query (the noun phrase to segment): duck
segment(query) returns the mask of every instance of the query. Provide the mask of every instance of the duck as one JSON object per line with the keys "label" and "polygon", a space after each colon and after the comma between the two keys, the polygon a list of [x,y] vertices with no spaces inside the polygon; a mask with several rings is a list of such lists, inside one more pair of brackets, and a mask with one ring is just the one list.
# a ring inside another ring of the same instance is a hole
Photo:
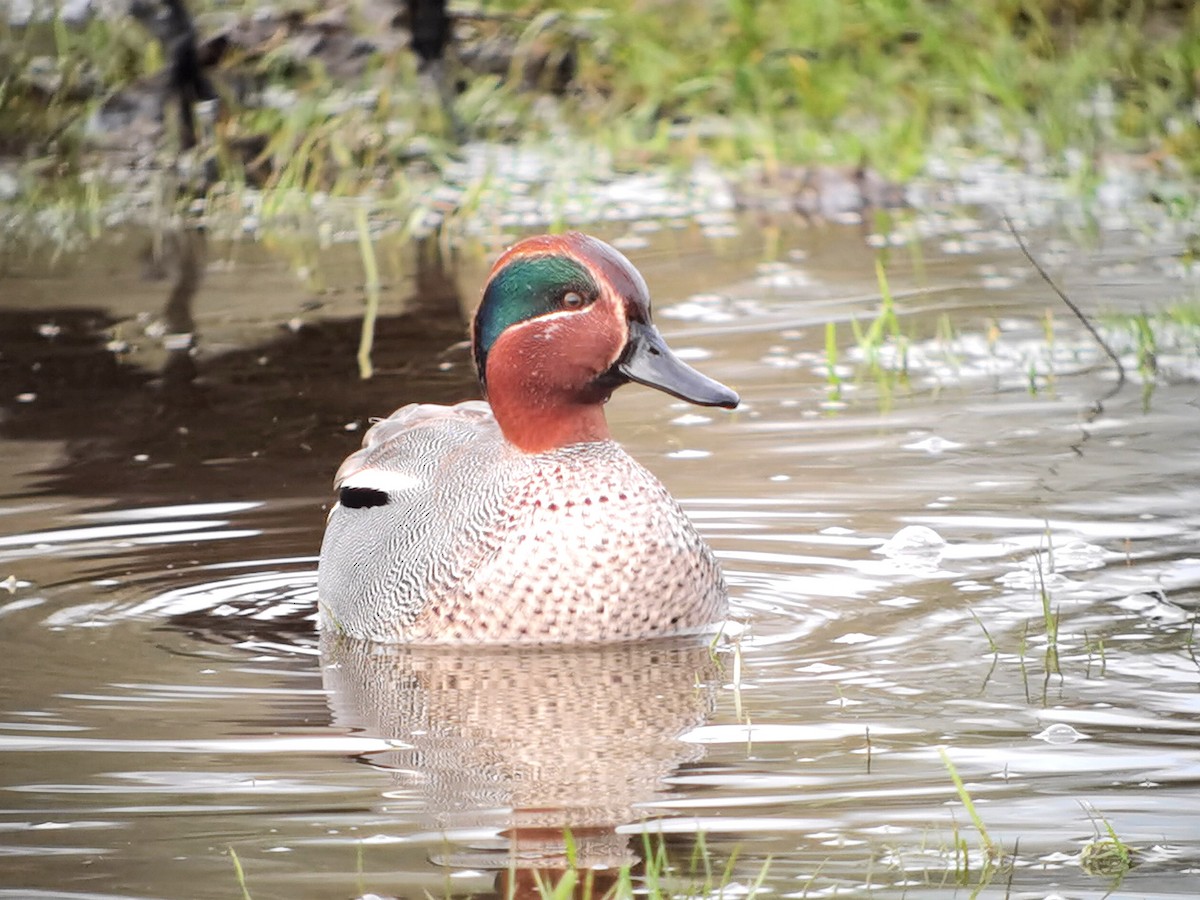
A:
{"label": "duck", "polygon": [[320,628],[353,638],[389,644],[558,644],[611,642],[716,631],[727,616],[728,590],[714,553],[661,482],[613,440],[603,408],[616,389],[633,382],[700,406],[733,409],[740,403],[737,392],[691,367],[672,351],[652,321],[649,289],[640,273],[621,252],[598,238],[575,232],[525,238],[504,251],[491,269],[472,323],[471,342],[482,398],[451,405],[412,403],[374,424],[334,476],[337,498],[329,513],[319,558],[317,588]]}

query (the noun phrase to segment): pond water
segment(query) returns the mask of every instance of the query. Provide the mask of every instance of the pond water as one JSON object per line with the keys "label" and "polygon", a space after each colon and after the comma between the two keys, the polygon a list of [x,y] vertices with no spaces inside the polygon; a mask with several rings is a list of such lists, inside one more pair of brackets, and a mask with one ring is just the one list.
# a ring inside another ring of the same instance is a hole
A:
{"label": "pond water", "polygon": [[[614,434],[678,496],[723,559],[742,636],[714,653],[686,642],[582,649],[377,652],[319,639],[313,623],[316,556],[333,473],[371,418],[415,399],[449,402],[474,395],[463,325],[489,259],[464,252],[454,265],[380,241],[386,277],[370,382],[357,378],[362,272],[353,246],[223,243],[187,233],[114,232],[77,257],[5,252],[0,292],[0,897],[241,897],[268,898],[479,895],[532,888],[536,872],[567,866],[562,826],[570,826],[576,865],[597,868],[597,885],[644,857],[643,830],[663,837],[681,890],[701,879],[684,871],[699,834],[728,896],[759,888],[777,896],[1193,897],[1200,894],[1200,685],[1194,622],[1200,595],[1200,377],[1195,328],[1156,323],[1158,375],[1117,385],[1112,367],[990,217],[956,213],[910,248],[893,248],[886,269],[902,335],[872,352],[863,337],[881,308],[874,249],[858,227],[679,222],[597,232],[622,241],[651,284],[659,323],[674,347],[745,398],[739,412],[698,410],[638,387],[622,389],[609,407]],[[1030,232],[1034,245],[1090,314],[1138,313],[1196,300],[1196,286],[1163,233],[1104,229],[1074,241],[1057,229]],[[1129,848],[1131,867],[1096,842],[1111,829]],[[974,824],[946,760],[961,779],[987,836]],[[1134,343],[1111,327],[1132,371]]]}

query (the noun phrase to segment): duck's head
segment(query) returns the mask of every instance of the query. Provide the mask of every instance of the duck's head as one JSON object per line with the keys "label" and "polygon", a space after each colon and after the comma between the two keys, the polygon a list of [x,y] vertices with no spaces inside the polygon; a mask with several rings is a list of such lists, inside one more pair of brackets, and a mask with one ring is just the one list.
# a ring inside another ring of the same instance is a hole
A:
{"label": "duck's head", "polygon": [[507,441],[529,453],[610,437],[602,408],[616,388],[633,380],[698,405],[735,408],[740,400],[735,392],[693,369],[673,353],[651,321],[649,292],[641,275],[621,253],[603,241],[578,233],[528,238],[508,249],[495,263],[473,322],[473,347],[481,385]]}

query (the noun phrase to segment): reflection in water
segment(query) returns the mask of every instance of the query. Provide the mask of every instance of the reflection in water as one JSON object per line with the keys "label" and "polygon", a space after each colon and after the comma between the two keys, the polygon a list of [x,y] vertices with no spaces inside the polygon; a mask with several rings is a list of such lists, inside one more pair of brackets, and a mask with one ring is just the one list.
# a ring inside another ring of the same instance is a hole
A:
{"label": "reflection in water", "polygon": [[[466,331],[454,267],[433,241],[414,249],[402,268],[412,276],[387,291],[375,335],[375,356],[382,363],[375,379],[362,383],[355,367],[360,319],[312,316],[315,309],[362,303],[357,287],[348,302],[334,289],[318,301],[294,290],[294,275],[267,296],[246,293],[231,263],[209,264],[214,249],[202,229],[183,228],[115,245],[103,272],[66,273],[48,290],[28,289],[0,308],[0,439],[23,441],[63,440],[63,461],[52,470],[57,491],[78,496],[118,494],[136,502],[206,501],[214,490],[237,499],[260,499],[266,465],[277,485],[289,485],[319,506],[336,464],[361,440],[356,432],[370,419],[410,401],[456,402],[478,394],[468,354],[452,352]],[[362,278],[355,259],[353,279]]]}
{"label": "reflection in water", "polygon": [[639,819],[638,806],[663,796],[663,779],[702,754],[700,745],[680,741],[682,735],[705,724],[712,714],[719,667],[709,647],[693,639],[567,648],[473,648],[468,651],[379,645],[322,635],[323,676],[337,725],[359,728],[377,737],[401,740],[412,747],[372,758],[403,787],[402,796],[413,795],[439,828],[449,831],[494,826],[500,842],[451,851],[438,861],[445,866],[495,869],[507,877],[516,858],[517,886],[535,885],[534,871],[553,878],[568,866],[563,830],[570,829],[578,868],[636,864],[641,841],[615,832],[617,826]]}
{"label": "reflection in water", "polygon": [[204,230],[196,227],[183,227],[154,235],[147,250],[147,274],[159,274],[172,280],[171,288],[162,312],[163,333],[162,342],[167,355],[162,371],[163,391],[168,395],[187,388],[196,377],[197,371],[194,359],[196,340],[192,303],[203,280],[207,257],[207,242]]}

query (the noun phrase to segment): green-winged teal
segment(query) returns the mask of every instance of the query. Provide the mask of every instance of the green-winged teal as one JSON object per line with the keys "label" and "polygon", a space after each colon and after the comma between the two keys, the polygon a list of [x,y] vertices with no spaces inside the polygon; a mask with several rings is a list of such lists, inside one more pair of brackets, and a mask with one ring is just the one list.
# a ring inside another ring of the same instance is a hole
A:
{"label": "green-winged teal", "polygon": [[356,637],[386,642],[462,642],[533,643],[610,641],[703,630],[724,618],[728,599],[720,568],[711,550],[661,483],[612,440],[602,407],[616,388],[633,380],[699,405],[734,408],[739,396],[676,358],[651,321],[648,289],[641,275],[621,253],[598,239],[575,233],[524,239],[499,257],[488,280],[473,325],[474,356],[486,401],[470,401],[451,406],[411,404],[374,425],[335,476],[340,499],[330,513],[319,563],[319,599],[324,625]]}

